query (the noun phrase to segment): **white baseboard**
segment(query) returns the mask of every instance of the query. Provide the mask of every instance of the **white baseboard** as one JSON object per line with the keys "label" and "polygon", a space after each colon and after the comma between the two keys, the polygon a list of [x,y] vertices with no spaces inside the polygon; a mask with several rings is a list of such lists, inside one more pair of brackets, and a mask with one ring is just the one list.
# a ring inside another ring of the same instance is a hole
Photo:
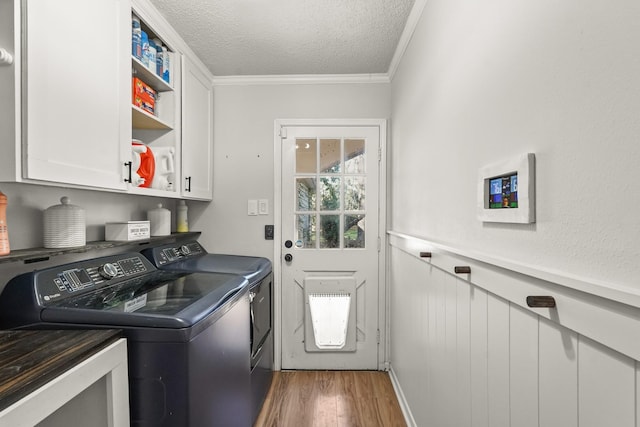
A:
{"label": "white baseboard", "polygon": [[389,373],[392,384],[403,414],[406,423],[408,427],[417,427],[417,425],[407,402],[396,375],[391,364],[389,364],[390,368]]}

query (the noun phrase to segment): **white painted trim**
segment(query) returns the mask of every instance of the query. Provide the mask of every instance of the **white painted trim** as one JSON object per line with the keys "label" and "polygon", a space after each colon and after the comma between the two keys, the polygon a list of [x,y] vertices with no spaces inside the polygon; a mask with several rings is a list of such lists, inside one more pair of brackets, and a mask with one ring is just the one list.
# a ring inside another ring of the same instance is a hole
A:
{"label": "white painted trim", "polygon": [[106,377],[106,392],[108,413],[103,415],[108,416],[108,426],[113,427],[120,427],[129,426],[129,392],[128,388],[126,339],[120,339],[99,352],[91,356],[11,405],[0,412],[0,425],[13,426],[21,426],[34,425],[40,422],[102,378]]}
{"label": "white painted trim", "polygon": [[392,81],[399,66],[406,50],[412,38],[418,23],[422,15],[425,6],[428,0],[416,0],[406,22],[405,27],[399,41],[389,66],[387,73],[389,80]]}
{"label": "white painted trim", "polygon": [[[598,288],[599,292],[594,292],[594,284],[532,267],[528,267],[474,252],[448,246],[416,237],[390,231],[389,243],[391,247],[420,260],[431,268],[435,268],[497,296],[524,310],[545,318],[636,360],[640,360],[640,341],[634,339],[640,325],[639,294],[615,292],[609,289]],[[530,308],[526,301],[528,296],[535,295],[552,296],[557,304],[555,308]],[[456,266],[469,266],[471,273],[454,274]],[[430,252],[432,257],[424,258],[420,257],[420,252]]]}
{"label": "white painted trim", "polygon": [[392,366],[390,366],[389,373],[390,379],[396,395],[398,401],[404,417],[406,423],[408,427],[417,427],[417,424],[413,416],[408,403],[400,385],[399,381]]}
{"label": "white painted trim", "polygon": [[596,281],[563,272],[534,265],[527,264],[503,258],[491,256],[477,251],[452,246],[427,239],[393,231],[388,231],[389,236],[404,240],[407,246],[415,249],[415,254],[421,251],[438,250],[447,252],[489,264],[539,279],[596,296],[635,307],[640,309],[640,292],[634,288],[619,284]]}
{"label": "white painted trim", "polygon": [[282,170],[282,139],[280,135],[280,130],[284,122],[280,120],[275,120],[274,125],[274,201],[273,205],[274,223],[274,253],[272,266],[273,272],[273,277],[274,337],[274,369],[280,372],[282,364],[282,304],[281,268],[282,250],[281,246],[282,238],[282,231],[281,229],[282,217],[281,205],[282,201],[281,180]]}
{"label": "white painted trim", "polygon": [[378,370],[386,370],[390,359],[389,355],[390,351],[390,326],[389,322],[390,318],[390,293],[387,278],[387,248],[388,248],[386,231],[388,206],[387,201],[388,176],[387,147],[388,126],[386,120],[379,120],[380,159],[379,164],[378,190],[379,204],[378,218],[379,224],[378,234],[380,241],[380,250],[378,254],[378,300],[379,304],[378,313],[378,327],[380,331],[380,342],[378,348]]}
{"label": "white painted trim", "polygon": [[380,84],[391,83],[387,74],[352,74],[332,75],[328,74],[326,75],[263,75],[241,76],[218,76],[213,78],[214,86],[238,86],[261,85],[282,85],[295,84],[299,85],[312,84],[356,84],[360,83],[369,84],[373,83]]}
{"label": "white painted trim", "polygon": [[386,129],[386,119],[359,119],[361,118],[351,119],[330,118],[328,119],[279,119],[275,120],[276,126],[283,127],[298,127],[303,126],[326,127],[344,127],[351,126],[356,127],[377,126]]}

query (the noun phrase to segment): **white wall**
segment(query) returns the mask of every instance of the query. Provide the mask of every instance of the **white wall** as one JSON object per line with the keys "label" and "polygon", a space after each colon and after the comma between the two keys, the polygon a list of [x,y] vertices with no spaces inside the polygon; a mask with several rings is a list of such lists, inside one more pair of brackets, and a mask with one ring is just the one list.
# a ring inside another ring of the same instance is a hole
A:
{"label": "white wall", "polygon": [[[294,118],[388,118],[390,114],[390,85],[386,83],[346,83],[342,84],[277,84],[216,86],[214,92],[214,191],[213,201],[210,205],[190,203],[190,221],[192,229],[203,231],[200,241],[210,252],[222,252],[273,258],[273,242],[264,240],[264,225],[273,224],[274,170],[274,120]],[[269,199],[269,216],[247,216],[247,199]]]}
{"label": "white wall", "polygon": [[[635,271],[640,254],[640,192],[637,187],[640,176],[640,56],[638,52],[640,3],[635,0],[585,0],[516,2],[505,0],[474,2],[459,0],[429,0],[392,83],[392,172],[392,226],[394,230],[526,264],[559,271],[593,281],[640,288]],[[479,167],[528,152],[537,154],[537,222],[533,225],[484,224],[476,219],[477,175]]]}
{"label": "white wall", "polygon": [[[104,223],[109,222],[115,222],[133,220],[145,220],[147,211],[157,207],[158,202],[172,211],[172,217],[175,218],[175,200],[152,197],[129,195],[99,191],[72,189],[59,187],[12,183],[0,183],[0,189],[8,198],[7,218],[11,250],[39,247],[43,246],[43,211],[53,205],[59,205],[61,196],[69,196],[71,204],[82,207],[85,211],[87,230],[87,241],[104,240]],[[175,220],[171,230],[175,230]]]}

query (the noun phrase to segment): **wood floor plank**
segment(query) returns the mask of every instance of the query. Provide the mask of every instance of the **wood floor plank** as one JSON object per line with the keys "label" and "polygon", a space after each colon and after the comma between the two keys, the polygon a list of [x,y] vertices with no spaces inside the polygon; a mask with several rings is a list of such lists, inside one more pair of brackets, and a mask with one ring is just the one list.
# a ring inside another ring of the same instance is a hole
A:
{"label": "wood floor plank", "polygon": [[359,419],[356,400],[352,395],[343,394],[337,396],[337,407],[338,411],[337,416],[337,426],[342,427],[349,427],[357,425]]}
{"label": "wood floor plank", "polygon": [[373,371],[284,371],[275,373],[273,382],[260,414],[254,426],[259,427],[388,427],[406,427],[402,413],[389,378],[388,373]]}

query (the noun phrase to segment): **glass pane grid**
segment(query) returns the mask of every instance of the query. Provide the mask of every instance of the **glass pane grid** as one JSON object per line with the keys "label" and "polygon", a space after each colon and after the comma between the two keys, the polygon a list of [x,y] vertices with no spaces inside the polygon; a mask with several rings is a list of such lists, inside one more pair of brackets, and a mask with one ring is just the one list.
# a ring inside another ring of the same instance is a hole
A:
{"label": "glass pane grid", "polygon": [[365,207],[365,188],[366,176],[364,166],[364,156],[365,140],[356,138],[305,138],[296,140],[296,193],[297,201],[294,208],[297,221],[297,236],[296,247],[303,249],[360,249],[364,247],[366,205]]}

